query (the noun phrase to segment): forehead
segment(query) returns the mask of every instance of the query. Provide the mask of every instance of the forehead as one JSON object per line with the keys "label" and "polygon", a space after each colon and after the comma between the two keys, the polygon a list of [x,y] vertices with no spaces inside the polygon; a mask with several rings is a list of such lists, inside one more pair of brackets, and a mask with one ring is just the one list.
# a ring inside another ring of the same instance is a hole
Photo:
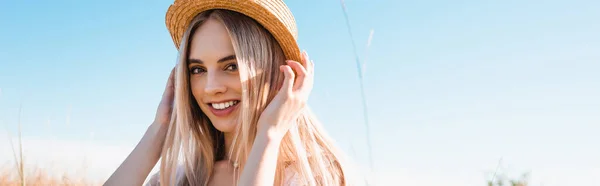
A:
{"label": "forehead", "polygon": [[197,59],[201,60],[205,63],[214,63],[223,57],[235,54],[231,40],[231,39],[224,24],[214,19],[207,19],[203,24],[198,27],[192,35],[190,44],[189,59]]}

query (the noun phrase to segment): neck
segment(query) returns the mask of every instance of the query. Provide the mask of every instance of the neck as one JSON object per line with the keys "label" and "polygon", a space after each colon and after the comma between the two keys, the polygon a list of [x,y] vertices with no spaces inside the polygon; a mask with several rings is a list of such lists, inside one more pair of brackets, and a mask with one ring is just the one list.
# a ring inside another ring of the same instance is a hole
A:
{"label": "neck", "polygon": [[230,160],[231,160],[230,154],[231,152],[232,143],[233,143],[234,134],[229,132],[225,132],[227,133],[224,133],[225,151],[225,159]]}

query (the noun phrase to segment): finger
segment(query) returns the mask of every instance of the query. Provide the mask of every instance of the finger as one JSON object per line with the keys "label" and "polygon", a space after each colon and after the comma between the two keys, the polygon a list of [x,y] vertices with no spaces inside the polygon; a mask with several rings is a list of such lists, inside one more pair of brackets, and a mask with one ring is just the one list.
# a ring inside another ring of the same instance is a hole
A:
{"label": "finger", "polygon": [[289,60],[287,61],[286,61],[291,68],[296,72],[296,78],[295,78],[293,90],[297,90],[302,87],[304,80],[305,82],[307,72],[305,68],[298,62],[290,60]]}
{"label": "finger", "polygon": [[172,97],[174,90],[174,82],[175,70],[175,66],[171,71],[166,85],[165,89],[163,93],[163,97]]}
{"label": "finger", "polygon": [[282,65],[281,67],[280,65],[280,69],[284,74],[285,78],[281,90],[289,93],[292,92],[294,83],[295,75],[293,71],[290,66],[286,65]]}
{"label": "finger", "polygon": [[174,85],[174,80],[175,72],[176,68],[175,67],[171,70],[168,81],[168,85],[172,85],[170,86]]}
{"label": "finger", "polygon": [[309,57],[306,51],[304,49],[303,53],[302,51],[301,62],[304,67],[304,68],[308,69]]}
{"label": "finger", "polygon": [[308,75],[310,75],[314,73],[314,65],[313,60],[310,59],[310,57],[306,51],[304,50],[302,54],[303,66],[308,70],[306,70]]}

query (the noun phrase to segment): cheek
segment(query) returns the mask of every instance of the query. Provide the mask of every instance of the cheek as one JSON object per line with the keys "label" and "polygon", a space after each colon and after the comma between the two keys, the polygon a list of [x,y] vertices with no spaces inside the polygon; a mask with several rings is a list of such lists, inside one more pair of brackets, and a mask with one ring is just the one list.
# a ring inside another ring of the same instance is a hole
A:
{"label": "cheek", "polygon": [[234,76],[228,81],[231,83],[228,83],[230,88],[234,91],[232,92],[238,93],[236,94],[241,94],[242,90],[242,83],[241,83],[239,75],[238,76]]}
{"label": "cheek", "polygon": [[195,78],[190,78],[190,87],[192,94],[197,102],[200,104],[201,100],[203,94],[204,88],[203,84],[197,79]]}
{"label": "cheek", "polygon": [[236,93],[241,93],[242,91],[242,85],[240,81],[239,80],[239,79],[233,83],[233,89],[234,89]]}

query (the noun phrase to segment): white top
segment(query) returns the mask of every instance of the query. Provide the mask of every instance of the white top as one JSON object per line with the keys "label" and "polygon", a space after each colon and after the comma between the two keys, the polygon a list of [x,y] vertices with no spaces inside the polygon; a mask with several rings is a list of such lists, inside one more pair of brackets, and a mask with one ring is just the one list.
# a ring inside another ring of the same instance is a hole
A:
{"label": "white top", "polygon": [[[285,169],[284,186],[300,186],[301,184],[301,180],[298,174],[290,167],[289,167]],[[150,179],[146,184],[145,186],[160,186],[160,183],[159,172],[156,172]],[[176,180],[180,180],[183,179],[184,175],[184,170],[183,166],[178,166],[176,173]]]}
{"label": "white top", "polygon": [[301,180],[299,176],[291,167],[287,167],[285,170],[284,185],[289,186],[300,186],[301,184]]}

